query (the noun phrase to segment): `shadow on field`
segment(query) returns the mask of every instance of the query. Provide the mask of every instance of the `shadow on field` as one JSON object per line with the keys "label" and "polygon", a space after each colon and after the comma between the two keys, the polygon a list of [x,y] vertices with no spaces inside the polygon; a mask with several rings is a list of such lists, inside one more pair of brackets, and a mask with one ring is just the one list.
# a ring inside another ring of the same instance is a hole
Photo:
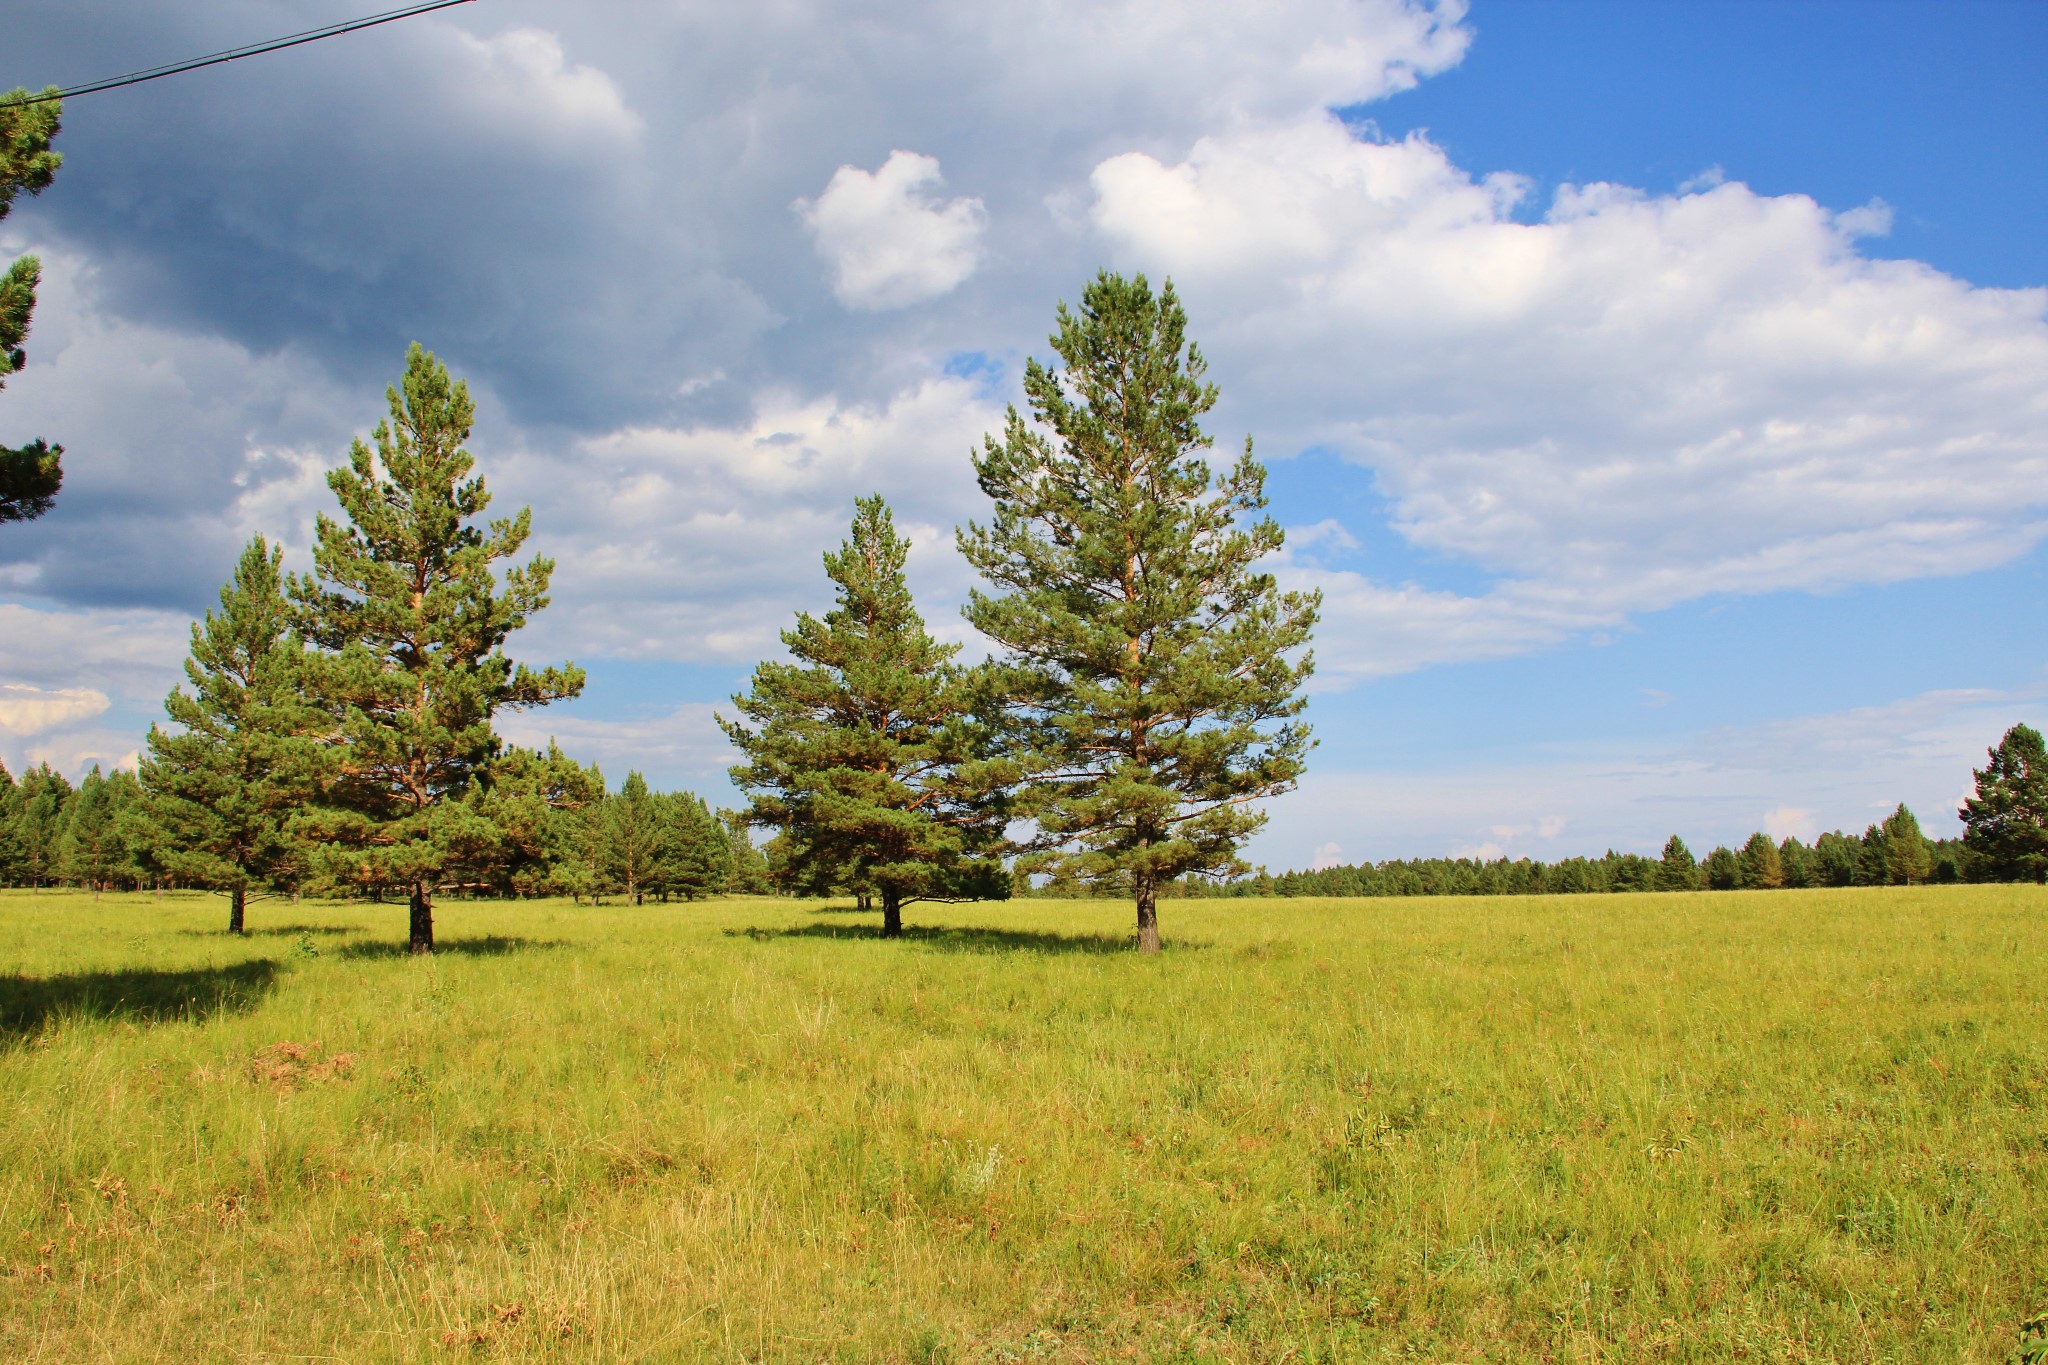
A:
{"label": "shadow on field", "polygon": [[218,1014],[250,1011],[273,990],[280,970],[276,961],[261,959],[224,967],[183,970],[129,969],[38,978],[18,975],[0,976],[0,1041],[35,1034],[49,1021],[76,1018],[122,1020],[145,1023],[201,1020]]}
{"label": "shadow on field", "polygon": [[[530,950],[559,948],[567,945],[562,940],[538,940],[515,936],[491,935],[477,938],[436,940],[434,956],[498,957]],[[351,960],[401,958],[411,956],[409,945],[403,940],[352,943],[339,948],[337,955]]]}
{"label": "shadow on field", "polygon": [[[1068,935],[1049,932],[984,928],[905,925],[902,940],[946,952],[989,954],[1011,952],[1032,952],[1046,954],[1120,954],[1134,952],[1135,942],[1133,935],[1085,934]],[[759,941],[784,938],[855,941],[878,940],[882,937],[879,925],[810,924],[793,927],[724,929],[727,937],[747,937]]]}
{"label": "shadow on field", "polygon": [[[246,929],[242,937],[253,938],[273,937],[294,939],[307,936],[334,937],[364,932],[360,926],[346,926],[297,923]],[[206,938],[231,937],[226,929],[185,929],[177,931],[181,936]]]}

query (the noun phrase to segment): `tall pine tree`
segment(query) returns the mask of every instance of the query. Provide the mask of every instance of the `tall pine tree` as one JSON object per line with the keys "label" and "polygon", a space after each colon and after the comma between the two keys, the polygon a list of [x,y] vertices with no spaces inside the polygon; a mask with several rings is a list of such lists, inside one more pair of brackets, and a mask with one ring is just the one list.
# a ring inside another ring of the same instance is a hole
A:
{"label": "tall pine tree", "polygon": [[1265,507],[1264,472],[1247,446],[1228,472],[1216,478],[1201,454],[1212,444],[1199,422],[1217,399],[1171,283],[1155,295],[1142,275],[1127,279],[1105,272],[1086,288],[1076,312],[1061,304],[1051,345],[1065,366],[1057,373],[1031,360],[1023,382],[1035,426],[1011,409],[1001,440],[990,437],[974,462],[981,487],[995,501],[992,522],[961,531],[959,549],[996,592],[971,594],[966,617],[1005,651],[1013,722],[1032,774],[1025,811],[1037,822],[1038,867],[1128,891],[1135,898],[1140,949],[1158,951],[1158,889],[1183,874],[1241,872],[1237,850],[1266,820],[1250,803],[1293,789],[1310,745],[1301,686],[1313,667],[1306,648],[1319,610],[1320,594],[1282,593],[1256,563],[1282,547],[1282,530],[1271,518],[1245,521]]}
{"label": "tall pine tree", "polygon": [[2024,724],[2015,724],[1989,752],[1986,769],[1973,771],[1974,793],[1959,810],[1973,877],[1988,881],[2048,881],[2048,749],[2040,732]]}
{"label": "tall pine tree", "polygon": [[244,550],[229,582],[219,591],[220,609],[194,624],[185,671],[190,693],[181,685],[166,698],[165,709],[175,731],[151,727],[139,773],[159,840],[156,857],[163,869],[181,882],[225,892],[229,898],[229,933],[243,933],[248,895],[276,883],[297,861],[289,821],[309,795],[309,739],[321,729],[320,716],[301,700],[304,648],[294,633],[280,565],[282,551],[258,535]]}
{"label": "tall pine tree", "polygon": [[389,419],[374,432],[375,449],[355,441],[348,466],[327,476],[347,519],[318,518],[314,579],[294,577],[290,586],[304,636],[323,651],[308,659],[309,692],[329,714],[331,725],[319,804],[307,822],[318,864],[339,881],[407,888],[412,951],[433,951],[432,899],[445,871],[497,837],[483,809],[484,782],[501,746],[490,724],[495,713],[577,695],[584,676],[573,664],[537,671],[513,663],[502,650],[507,637],[547,604],[553,562],[541,556],[505,570],[502,586],[492,566],[517,554],[530,534],[531,510],[478,526],[491,499],[465,448],[475,408],[466,387],[416,343],[409,350],[402,384],[388,391]]}
{"label": "tall pine tree", "polygon": [[780,828],[787,839],[790,875],[801,885],[847,884],[871,888],[882,904],[885,937],[901,935],[903,906],[918,901],[1005,898],[1010,886],[1000,860],[1006,808],[1000,791],[1015,765],[986,756],[987,732],[975,717],[974,677],[952,661],[960,646],[934,641],[915,606],[903,573],[910,544],[897,535],[887,504],[878,496],[859,499],[849,541],[825,556],[826,573],[837,587],[837,605],[821,620],[804,613],[782,639],[796,662],[759,664],[750,691],[733,699],[745,720],[720,723],[748,761],[732,769],[733,780],[751,796],[750,820]]}
{"label": "tall pine tree", "polygon": [[[17,193],[38,194],[50,184],[63,158],[49,148],[59,129],[60,103],[51,97],[26,105],[27,92],[17,88],[0,97],[0,221],[7,217]],[[34,519],[49,509],[62,483],[61,449],[37,440],[18,448],[0,445],[0,523]],[[40,275],[39,259],[24,255],[0,273],[0,385],[26,362],[23,344],[30,327]],[[54,89],[45,89],[44,97],[54,95]]]}

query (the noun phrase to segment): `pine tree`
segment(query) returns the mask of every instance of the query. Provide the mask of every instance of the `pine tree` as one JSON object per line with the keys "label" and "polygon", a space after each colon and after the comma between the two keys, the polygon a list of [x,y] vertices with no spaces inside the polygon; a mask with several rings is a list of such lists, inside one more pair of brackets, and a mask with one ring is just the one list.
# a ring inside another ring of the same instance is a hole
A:
{"label": "pine tree", "polygon": [[1699,885],[1699,870],[1695,859],[1680,837],[1674,834],[1663,848],[1656,875],[1656,889],[1664,891],[1695,890]]}
{"label": "pine tree", "polygon": [[1965,880],[1964,871],[1971,857],[1960,838],[1928,840],[1932,866],[1928,881],[1938,884],[1954,884]]}
{"label": "pine tree", "polygon": [[172,846],[157,818],[156,804],[141,784],[139,774],[122,768],[113,775],[120,782],[117,797],[117,835],[125,852],[121,877],[125,884],[137,889],[147,886],[162,887],[168,871],[161,859]]}
{"label": "pine tree", "polygon": [[675,895],[691,901],[725,892],[732,878],[732,853],[724,824],[706,802],[688,791],[664,795],[673,834],[673,856],[662,871],[661,893],[664,897]]}
{"label": "pine tree", "polygon": [[107,794],[113,825],[107,880],[111,888],[130,890],[140,887],[153,870],[155,849],[147,821],[139,817],[144,798],[136,773],[124,768],[114,768],[107,776]]}
{"label": "pine tree", "polygon": [[[0,220],[7,218],[17,193],[38,194],[50,184],[63,159],[49,148],[59,129],[60,102],[50,98],[35,104],[19,104],[28,92],[17,88],[0,97]],[[0,445],[0,523],[35,519],[49,509],[62,484],[61,449],[37,440],[19,449]],[[16,259],[0,277],[0,389],[7,375],[21,369],[26,360],[23,345],[30,327],[40,275],[40,261],[31,255]]]}
{"label": "pine tree", "polygon": [[332,726],[318,807],[305,823],[319,864],[338,880],[408,889],[411,950],[433,950],[432,897],[446,870],[497,836],[484,813],[484,782],[501,746],[490,725],[495,713],[575,696],[584,676],[573,664],[537,671],[514,665],[502,650],[507,637],[547,604],[553,562],[541,556],[507,570],[501,588],[492,565],[517,553],[530,534],[530,511],[476,526],[491,499],[463,446],[475,411],[466,387],[416,343],[409,351],[402,385],[388,391],[390,417],[374,431],[375,450],[357,440],[348,466],[327,476],[348,520],[318,519],[314,580],[295,577],[290,586],[304,636],[323,651],[308,660],[309,691],[329,715]]}
{"label": "pine tree", "polygon": [[882,902],[885,937],[901,935],[901,907],[914,902],[1003,898],[1009,886],[1000,861],[1005,809],[999,788],[1012,765],[985,757],[987,732],[976,720],[974,677],[952,661],[960,646],[937,643],[916,609],[903,573],[910,544],[898,535],[882,497],[859,498],[849,540],[823,557],[827,575],[837,587],[837,605],[820,620],[802,612],[782,637],[795,663],[764,662],[755,669],[751,690],[732,699],[746,720],[719,722],[748,761],[731,769],[734,782],[751,796],[750,821],[783,830],[791,873],[800,884],[821,889],[835,882],[872,888]]}
{"label": "pine tree", "polygon": [[578,898],[592,889],[595,855],[587,832],[604,797],[604,778],[598,769],[576,763],[552,739],[543,751],[510,746],[493,761],[480,812],[496,840],[484,849],[468,876],[471,881],[513,895],[569,895]]}
{"label": "pine tree", "polygon": [[111,887],[125,859],[125,850],[120,839],[115,789],[98,765],[94,763],[65,807],[62,832],[58,840],[58,873],[62,879],[88,888],[96,895]]}
{"label": "pine tree", "polygon": [[75,793],[68,781],[45,762],[25,770],[18,784],[20,801],[15,828],[19,879],[36,889],[59,880],[61,845],[64,824],[64,811]]}
{"label": "pine tree", "polygon": [[970,523],[957,537],[961,552],[996,592],[972,592],[966,617],[1004,650],[1010,718],[1031,774],[1024,811],[1036,822],[1034,866],[1132,895],[1141,950],[1159,950],[1156,899],[1161,887],[1190,872],[1222,876],[1244,870],[1237,851],[1267,818],[1250,803],[1293,789],[1311,745],[1301,689],[1313,666],[1306,648],[1320,608],[1320,594],[1282,593],[1256,563],[1281,548],[1284,534],[1274,520],[1243,521],[1265,507],[1264,469],[1253,459],[1251,441],[1227,473],[1215,478],[1202,454],[1212,443],[1199,424],[1218,397],[1170,282],[1156,296],[1142,275],[1128,280],[1103,271],[1084,291],[1078,311],[1061,304],[1051,345],[1064,365],[1057,373],[1031,360],[1023,380],[1033,424],[1011,409],[1000,440],[990,436],[974,462],[981,488],[995,503],[988,527]]}
{"label": "pine tree", "polygon": [[2026,725],[2016,723],[1989,752],[1986,769],[1973,771],[1974,793],[1959,810],[1973,878],[1990,881],[2048,881],[2048,754],[2042,733]]}
{"label": "pine tree", "polygon": [[0,886],[16,886],[22,879],[21,820],[22,792],[3,762],[0,762]]}
{"label": "pine tree", "polygon": [[1724,846],[1717,846],[1701,864],[1701,875],[1708,889],[1719,891],[1734,890],[1739,886],[1741,875],[1741,866],[1736,854]]}
{"label": "pine tree", "polygon": [[1889,883],[1891,861],[1888,848],[1886,831],[1882,825],[1872,824],[1867,827],[1856,849],[1854,884],[1860,886],[1883,886]]}
{"label": "pine tree", "polygon": [[183,883],[225,892],[229,898],[229,933],[243,933],[248,895],[288,878],[300,857],[288,826],[309,794],[311,737],[321,729],[320,716],[301,700],[304,648],[290,627],[292,616],[280,567],[282,551],[258,536],[244,549],[231,579],[219,592],[220,608],[192,627],[185,686],[173,690],[164,704],[174,732],[151,726],[139,774],[161,842],[155,855],[165,871]]}
{"label": "pine tree", "polygon": [[1813,885],[1812,852],[1794,836],[1788,835],[1779,845],[1778,852],[1783,873],[1783,886],[1790,888],[1803,888]]}
{"label": "pine tree", "polygon": [[1810,865],[1810,876],[1813,886],[1846,887],[1856,884],[1862,845],[1840,830],[1822,833],[1814,843]]}
{"label": "pine tree", "polygon": [[1776,889],[1785,885],[1785,866],[1777,846],[1763,832],[1756,832],[1746,841],[1738,856],[1739,864],[1738,885],[1744,889]]}
{"label": "pine tree", "polygon": [[1925,883],[1932,873],[1932,853],[1915,816],[1902,802],[1882,824],[1884,882],[1893,885],[1909,885]]}
{"label": "pine tree", "polygon": [[663,879],[676,854],[676,835],[669,811],[637,771],[630,770],[619,792],[605,799],[601,808],[602,870],[607,885],[620,889],[632,904],[641,904],[649,887]]}

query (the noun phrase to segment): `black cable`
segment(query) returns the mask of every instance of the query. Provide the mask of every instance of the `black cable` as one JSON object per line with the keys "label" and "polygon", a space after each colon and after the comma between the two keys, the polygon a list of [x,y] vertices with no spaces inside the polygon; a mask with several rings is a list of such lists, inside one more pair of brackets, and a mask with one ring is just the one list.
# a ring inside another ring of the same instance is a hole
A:
{"label": "black cable", "polygon": [[191,59],[142,70],[57,91],[0,102],[0,108],[19,107],[127,86],[241,58],[275,51],[471,1],[467,0],[430,0],[408,7]]}

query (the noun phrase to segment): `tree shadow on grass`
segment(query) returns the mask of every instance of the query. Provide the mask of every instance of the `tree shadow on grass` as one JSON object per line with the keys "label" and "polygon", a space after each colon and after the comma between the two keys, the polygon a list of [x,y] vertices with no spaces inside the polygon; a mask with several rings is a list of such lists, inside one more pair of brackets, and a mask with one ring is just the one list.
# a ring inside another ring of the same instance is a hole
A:
{"label": "tree shadow on grass", "polygon": [[[902,941],[945,952],[975,954],[1020,953],[1105,955],[1125,954],[1135,952],[1134,934],[1061,934],[1053,932],[990,928],[905,925]],[[866,941],[882,939],[880,927],[814,923],[792,927],[754,927],[723,930],[727,937],[746,937],[761,941],[779,939]],[[1183,942],[1167,944],[1169,952],[1205,947],[1209,945]]]}
{"label": "tree shadow on grass", "polygon": [[[250,938],[273,937],[294,939],[305,936],[336,937],[365,932],[362,926],[328,925],[298,923],[246,929],[241,937]],[[177,931],[182,936],[207,938],[236,937],[223,929],[185,929]]]}
{"label": "tree shadow on grass", "polygon": [[273,991],[280,968],[274,960],[260,959],[226,966],[185,970],[129,969],[39,977],[0,975],[0,1042],[37,1034],[50,1021],[76,1018],[120,1020],[150,1024],[177,1021],[201,1021],[219,1014],[247,1012]]}
{"label": "tree shadow on grass", "polygon": [[[436,940],[433,956],[499,957],[529,950],[552,949],[567,946],[563,940],[538,940],[515,936],[490,935],[476,938]],[[396,940],[352,943],[339,948],[337,956],[351,960],[404,958],[412,956],[408,943]]]}

